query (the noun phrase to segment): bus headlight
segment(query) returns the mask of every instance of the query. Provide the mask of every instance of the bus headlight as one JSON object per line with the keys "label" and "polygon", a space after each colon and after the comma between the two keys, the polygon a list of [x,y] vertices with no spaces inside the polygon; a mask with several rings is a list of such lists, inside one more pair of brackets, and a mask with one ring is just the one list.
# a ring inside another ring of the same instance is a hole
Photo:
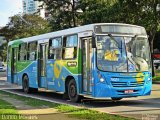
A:
{"label": "bus headlight", "polygon": [[104,82],[105,81],[104,78],[100,78],[100,82]]}
{"label": "bus headlight", "polygon": [[149,77],[148,80],[149,81],[152,79]]}
{"label": "bus headlight", "polygon": [[151,80],[151,78],[149,77],[147,82],[145,83],[148,84],[149,84]]}
{"label": "bus headlight", "polygon": [[100,73],[99,75],[98,73],[99,81],[103,83],[104,81],[105,83],[105,80]]}

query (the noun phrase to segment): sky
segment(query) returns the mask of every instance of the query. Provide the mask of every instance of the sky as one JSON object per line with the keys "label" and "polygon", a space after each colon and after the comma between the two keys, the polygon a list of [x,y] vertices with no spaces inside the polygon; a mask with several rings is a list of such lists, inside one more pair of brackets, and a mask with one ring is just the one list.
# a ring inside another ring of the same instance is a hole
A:
{"label": "sky", "polygon": [[20,11],[22,14],[22,0],[0,0],[0,27],[5,26],[9,21],[9,17],[14,16],[14,15],[19,13]]}

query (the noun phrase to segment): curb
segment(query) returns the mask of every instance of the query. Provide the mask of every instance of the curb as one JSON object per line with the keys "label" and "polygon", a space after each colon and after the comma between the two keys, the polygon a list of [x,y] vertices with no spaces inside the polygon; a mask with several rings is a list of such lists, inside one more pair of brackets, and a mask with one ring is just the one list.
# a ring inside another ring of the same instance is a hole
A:
{"label": "curb", "polygon": [[7,81],[7,77],[0,77],[0,80]]}
{"label": "curb", "polygon": [[19,114],[26,115],[24,114],[29,115],[37,115],[38,112],[38,115],[51,114],[55,113],[53,114],[57,113],[57,114],[61,112],[57,112],[59,111],[53,108],[47,108],[45,109],[38,109],[24,110],[17,110]]}

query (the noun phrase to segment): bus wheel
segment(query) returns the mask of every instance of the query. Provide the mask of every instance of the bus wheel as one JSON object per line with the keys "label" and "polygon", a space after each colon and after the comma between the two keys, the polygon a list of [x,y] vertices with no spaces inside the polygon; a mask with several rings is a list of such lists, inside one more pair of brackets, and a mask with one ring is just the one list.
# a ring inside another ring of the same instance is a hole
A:
{"label": "bus wheel", "polygon": [[111,98],[113,102],[114,101],[118,101],[122,99],[123,98]]}
{"label": "bus wheel", "polygon": [[77,88],[76,83],[74,79],[71,79],[68,84],[68,95],[70,100],[74,102],[79,102],[80,101],[80,97],[77,93]]}
{"label": "bus wheel", "polygon": [[29,86],[29,80],[27,75],[26,74],[23,78],[23,83],[22,88],[23,86],[23,91],[26,93],[30,93],[31,89]]}

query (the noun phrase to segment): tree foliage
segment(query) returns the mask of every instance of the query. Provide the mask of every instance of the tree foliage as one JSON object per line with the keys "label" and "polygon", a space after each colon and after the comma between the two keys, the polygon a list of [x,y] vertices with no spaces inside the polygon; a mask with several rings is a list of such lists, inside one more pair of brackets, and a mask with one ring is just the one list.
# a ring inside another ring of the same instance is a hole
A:
{"label": "tree foliage", "polygon": [[[5,37],[7,41],[7,43],[12,40],[17,39],[33,36],[49,32],[51,31],[51,29],[49,25],[48,21],[45,20],[38,16],[34,15],[25,15],[21,17],[21,16],[16,15],[11,17],[10,16],[10,20],[8,24],[4,27],[0,29],[0,36],[5,36]],[[4,59],[6,59],[6,56],[7,44],[3,44],[0,48],[1,53],[1,57]]]}
{"label": "tree foliage", "polygon": [[120,17],[120,19],[123,19],[123,22],[133,24],[140,25],[145,27],[148,33],[151,47],[152,51],[153,49],[153,43],[155,39],[156,32],[158,31],[158,26],[160,23],[160,6],[160,0],[119,0],[119,6],[121,6],[121,12],[119,13]]}
{"label": "tree foliage", "polygon": [[110,14],[112,10],[114,4],[117,3],[117,0],[99,0],[101,1],[97,0],[80,0],[80,8],[83,12],[83,14],[81,16],[83,22],[81,23],[86,24],[96,23],[105,22],[111,22],[112,20],[113,19],[109,17],[114,15],[112,14],[111,16]]}
{"label": "tree foliage", "polygon": [[37,1],[43,1],[44,3],[44,5],[48,11],[49,15],[50,13],[51,19],[50,21],[52,25],[52,30],[58,30],[68,28],[74,27],[78,25],[78,14],[80,14],[76,11],[80,8],[78,8],[79,2],[79,0],[34,0]]}
{"label": "tree foliage", "polygon": [[0,31],[0,33],[1,35],[6,37],[7,41],[8,41],[21,38],[28,37],[41,34],[45,33],[50,32],[50,30],[49,23],[45,20],[38,16],[34,15],[25,15],[21,17],[22,16],[15,15],[10,18],[10,21],[7,26],[3,27]]}
{"label": "tree foliage", "polygon": [[7,43],[6,43],[0,46],[0,61],[6,61],[7,51],[6,52],[7,48]]}

